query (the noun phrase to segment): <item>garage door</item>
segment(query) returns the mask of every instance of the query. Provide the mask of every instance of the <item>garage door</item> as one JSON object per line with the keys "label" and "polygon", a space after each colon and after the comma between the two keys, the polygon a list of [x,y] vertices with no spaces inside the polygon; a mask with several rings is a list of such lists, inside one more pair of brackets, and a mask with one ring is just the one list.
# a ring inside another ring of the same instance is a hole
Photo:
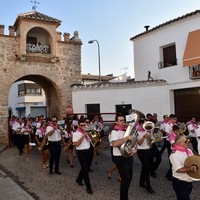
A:
{"label": "garage door", "polygon": [[174,91],[175,105],[175,113],[178,119],[178,121],[183,122],[187,122],[191,117],[195,117],[198,120],[200,120],[200,87],[196,87],[196,88],[183,89]]}
{"label": "garage door", "polygon": [[33,117],[43,115],[47,117],[46,107],[31,107],[31,116]]}

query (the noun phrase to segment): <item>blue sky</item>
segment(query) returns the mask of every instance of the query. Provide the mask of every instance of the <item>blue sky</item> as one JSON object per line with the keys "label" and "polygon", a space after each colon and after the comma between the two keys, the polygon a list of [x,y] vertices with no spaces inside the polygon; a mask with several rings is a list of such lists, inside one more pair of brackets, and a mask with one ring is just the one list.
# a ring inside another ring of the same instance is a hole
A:
{"label": "blue sky", "polygon": [[[200,0],[37,0],[40,4],[37,5],[37,11],[63,21],[57,30],[63,33],[66,32],[73,36],[74,31],[78,31],[81,39],[83,43],[82,48],[82,73],[99,74],[97,43],[88,44],[88,40],[97,39],[100,45],[101,73],[103,75],[109,74],[120,75],[126,72],[129,76],[134,77],[133,50],[133,45],[129,38],[144,31],[144,26],[149,24],[151,29],[152,28],[167,21],[194,11],[200,8]],[[5,26],[5,34],[8,34],[8,26],[13,25],[18,14],[19,14],[31,11],[33,5],[30,0],[2,0],[0,8],[0,24]]]}

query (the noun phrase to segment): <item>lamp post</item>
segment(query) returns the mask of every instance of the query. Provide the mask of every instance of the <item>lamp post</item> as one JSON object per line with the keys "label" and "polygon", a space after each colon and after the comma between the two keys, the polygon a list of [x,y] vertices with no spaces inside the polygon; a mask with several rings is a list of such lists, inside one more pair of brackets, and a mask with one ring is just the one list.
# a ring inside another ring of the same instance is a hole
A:
{"label": "lamp post", "polygon": [[87,43],[92,44],[94,42],[96,42],[98,47],[98,58],[99,72],[99,82],[101,82],[101,71],[100,58],[100,49],[99,42],[96,40],[91,40]]}

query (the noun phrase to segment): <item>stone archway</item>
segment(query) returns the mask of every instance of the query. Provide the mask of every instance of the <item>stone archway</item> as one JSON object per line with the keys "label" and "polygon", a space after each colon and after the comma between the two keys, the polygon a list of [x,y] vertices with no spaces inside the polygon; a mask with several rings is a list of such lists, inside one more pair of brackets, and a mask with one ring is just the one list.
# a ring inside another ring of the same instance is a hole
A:
{"label": "stone archway", "polygon": [[[63,33],[63,41],[61,37],[62,33],[57,31],[57,27],[61,24],[60,20],[51,17],[35,11],[33,12],[24,13],[18,16],[13,26],[9,26],[9,37],[4,34],[4,26],[0,25],[0,104],[0,143],[8,144],[8,98],[10,89],[13,83],[20,80],[29,80],[34,82],[41,86],[45,92],[47,100],[48,112],[49,116],[55,115],[59,117],[64,117],[66,114],[66,106],[72,106],[72,93],[70,85],[80,83],[81,81],[81,47],[82,43],[77,31],[74,32],[74,36],[71,38],[69,33]],[[31,46],[29,44],[30,38],[38,42],[37,46],[40,51],[31,51]],[[50,51],[43,51],[43,47],[45,47],[48,46]],[[40,41],[44,44],[39,44]]]}
{"label": "stone archway", "polygon": [[28,76],[24,76],[17,80],[16,81],[24,80],[28,80],[32,81],[36,83],[42,87],[45,93],[46,98],[47,112],[47,116],[53,116],[62,117],[61,106],[61,97],[60,99],[61,94],[59,94],[59,90],[57,85],[48,78],[40,75],[26,75]]}

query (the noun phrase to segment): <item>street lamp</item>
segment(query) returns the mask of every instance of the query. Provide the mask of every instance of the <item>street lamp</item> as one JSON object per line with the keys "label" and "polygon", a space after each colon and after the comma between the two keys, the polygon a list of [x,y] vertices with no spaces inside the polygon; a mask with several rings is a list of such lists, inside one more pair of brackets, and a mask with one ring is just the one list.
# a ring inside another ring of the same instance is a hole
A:
{"label": "street lamp", "polygon": [[101,82],[101,72],[100,59],[100,49],[99,42],[96,40],[91,40],[87,43],[92,44],[94,42],[96,42],[98,47],[98,57],[99,71],[99,82]]}

